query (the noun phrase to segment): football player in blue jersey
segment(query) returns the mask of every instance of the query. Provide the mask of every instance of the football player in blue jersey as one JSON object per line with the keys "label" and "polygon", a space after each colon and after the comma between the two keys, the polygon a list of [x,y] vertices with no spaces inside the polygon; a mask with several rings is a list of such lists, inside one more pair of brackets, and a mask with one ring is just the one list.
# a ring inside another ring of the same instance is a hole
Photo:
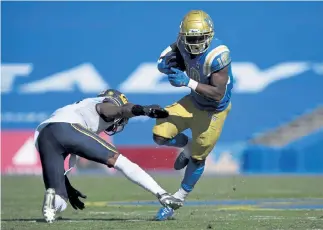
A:
{"label": "football player in blue jersey", "polygon": [[[185,173],[179,189],[174,195],[178,200],[178,205],[175,209],[181,207],[189,193],[191,192],[203,173],[205,165],[205,159],[214,147],[221,133],[224,123],[231,108],[231,92],[233,85],[233,81],[230,52],[227,46],[221,41],[214,37],[214,28],[212,20],[208,14],[201,10],[193,10],[186,14],[180,25],[180,31],[176,42],[171,45],[163,51],[158,61],[158,67],[159,71],[167,75],[170,84],[176,87],[190,87],[191,93],[166,108],[170,115],[166,118],[156,120],[156,124],[153,129],[153,137],[155,142],[159,145],[174,146],[182,149],[174,164],[174,167],[177,171],[186,167]],[[156,217],[157,220],[166,220],[174,214],[174,209],[165,207],[159,210]],[[192,139],[181,133],[187,129],[191,129],[192,133]]]}

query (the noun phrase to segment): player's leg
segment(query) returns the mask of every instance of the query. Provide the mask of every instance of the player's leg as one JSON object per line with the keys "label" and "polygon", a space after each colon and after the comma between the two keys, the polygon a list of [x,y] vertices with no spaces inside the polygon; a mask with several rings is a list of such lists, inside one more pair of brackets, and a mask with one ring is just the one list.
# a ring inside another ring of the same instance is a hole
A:
{"label": "player's leg", "polygon": [[[190,151],[191,141],[185,134],[181,133],[188,128],[191,120],[192,120],[192,114],[194,107],[189,97],[190,96],[186,96],[179,101],[165,108],[169,112],[170,116],[165,119],[157,119],[156,124],[153,129],[153,137],[155,142],[159,145],[163,145],[181,148],[183,148],[182,153],[178,156],[186,155],[190,156]],[[156,220],[165,220],[170,218],[174,215],[174,210],[168,207],[164,207],[160,209],[155,217]],[[183,158],[179,165],[179,160],[176,160],[174,167],[176,169],[180,167],[184,167],[188,162],[187,158]],[[180,207],[182,205],[182,201],[179,198],[177,201],[178,206],[175,207],[175,209]]]}
{"label": "player's leg", "polygon": [[[159,145],[163,145],[181,148],[183,148],[183,152],[180,154],[189,155],[190,145],[190,139],[186,135],[180,132],[186,130],[189,126],[190,121],[192,118],[192,103],[190,100],[189,96],[186,96],[179,101],[165,108],[169,112],[170,116],[164,119],[157,119],[156,124],[153,129],[153,138],[155,142]],[[175,162],[175,169],[179,169],[178,163]]]}
{"label": "player's leg", "polygon": [[176,170],[180,170],[186,167],[189,162],[189,158],[191,157],[192,153],[192,139],[190,138],[189,137],[187,143],[183,148],[183,149],[177,157],[174,163],[174,169]]}
{"label": "player's leg", "polygon": [[[227,110],[217,114],[208,114],[208,112],[204,112],[196,109],[193,113],[193,117],[191,125],[193,139],[192,143],[191,156],[188,163],[186,168],[184,177],[182,181],[180,189],[174,194],[174,197],[182,201],[182,205],[183,204],[187,196],[193,189],[195,185],[198,181],[202,175],[204,171],[205,161],[206,156],[210,153],[214,146],[222,130],[223,125],[227,115],[230,108],[227,109]],[[156,220],[167,220],[171,215],[172,217],[174,211],[166,207],[159,210],[156,216]]]}
{"label": "player's leg", "polygon": [[42,210],[45,220],[50,223],[54,221],[56,213],[66,210],[68,197],[65,185],[64,168],[64,161],[65,151],[58,141],[55,138],[49,129],[46,126],[40,133],[37,142],[38,149],[42,166],[43,178],[46,190],[44,198]]}
{"label": "player's leg", "polygon": [[78,124],[74,124],[60,123],[60,126],[55,126],[57,130],[55,133],[63,132],[69,135],[69,138],[65,139],[58,136],[57,137],[66,149],[70,152],[92,161],[107,165],[109,167],[113,167],[124,174],[129,180],[147,190],[156,196],[163,205],[171,205],[177,201],[171,196],[148,174],[144,170],[124,156],[111,144],[106,142],[106,141],[97,135]]}
{"label": "player's leg", "polygon": [[205,160],[208,155],[212,150],[221,134],[224,123],[229,112],[231,108],[231,103],[228,108],[224,111],[217,113],[212,114],[208,112],[204,111],[197,111],[194,114],[194,118],[191,125],[193,141],[192,144],[192,155],[186,168],[185,174],[181,184],[181,188],[173,196],[184,201],[187,196],[193,189],[195,185],[198,181],[204,172]]}
{"label": "player's leg", "polygon": [[131,161],[127,158],[121,154],[115,154],[114,157],[109,159],[109,165],[113,166],[116,169],[124,174],[126,178],[150,192],[156,196],[161,204],[165,206],[173,208],[177,208],[181,204],[180,200],[176,199],[164,190],[154,179],[139,166]]}

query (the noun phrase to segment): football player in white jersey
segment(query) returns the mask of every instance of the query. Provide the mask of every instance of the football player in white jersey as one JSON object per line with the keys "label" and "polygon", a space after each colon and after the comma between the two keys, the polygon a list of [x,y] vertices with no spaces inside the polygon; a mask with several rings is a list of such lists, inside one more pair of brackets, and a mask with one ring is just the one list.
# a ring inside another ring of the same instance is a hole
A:
{"label": "football player in white jersey", "polygon": [[41,123],[37,128],[35,134],[35,145],[40,155],[43,173],[43,178],[46,190],[42,209],[45,220],[51,224],[54,220],[57,212],[61,212],[66,209],[68,200],[74,209],[84,209],[84,204],[78,197],[85,198],[87,197],[72,187],[64,170],[64,159],[70,154],[73,156],[77,155],[86,159],[97,162],[116,169],[121,172],[131,181],[152,193],[156,196],[161,204],[166,207],[175,207],[177,200],[167,193],[163,188],[159,186],[155,180],[136,164],[132,162],[124,156],[112,145],[97,135],[103,131],[110,135],[120,132],[127,123],[129,118],[142,115],[154,118],[167,118],[168,112],[157,105],[147,106],[136,105],[129,103],[125,95],[115,90],[110,89],[103,92],[94,98],[87,98],[81,101],[63,107],[55,111],[50,118]]}

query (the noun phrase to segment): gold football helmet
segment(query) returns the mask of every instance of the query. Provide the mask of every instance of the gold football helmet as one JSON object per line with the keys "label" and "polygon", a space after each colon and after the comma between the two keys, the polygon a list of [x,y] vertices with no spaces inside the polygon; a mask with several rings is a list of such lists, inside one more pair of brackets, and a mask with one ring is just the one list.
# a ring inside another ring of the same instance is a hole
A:
{"label": "gold football helmet", "polygon": [[184,43],[186,51],[192,54],[197,55],[205,52],[208,48],[213,38],[214,34],[213,22],[210,16],[205,12],[201,10],[193,10],[186,14],[181,23],[180,28],[180,34],[179,32],[181,38]]}

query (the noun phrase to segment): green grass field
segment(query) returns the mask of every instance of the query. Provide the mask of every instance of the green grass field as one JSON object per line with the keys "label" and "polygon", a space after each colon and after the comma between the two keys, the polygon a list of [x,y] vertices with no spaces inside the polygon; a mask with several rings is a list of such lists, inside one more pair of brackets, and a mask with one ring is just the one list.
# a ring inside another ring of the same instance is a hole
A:
{"label": "green grass field", "polygon": [[[311,229],[323,229],[323,177],[307,177],[303,176],[277,177],[264,176],[260,177],[253,176],[247,177],[203,177],[189,198],[186,206],[176,212],[175,219],[163,222],[157,222],[152,220],[159,207],[157,204],[151,205],[138,204],[134,206],[128,202],[154,200],[156,198],[122,177],[86,176],[74,176],[70,177],[73,185],[88,196],[85,211],[74,211],[70,206],[62,215],[62,219],[50,225],[42,222],[41,209],[44,190],[41,177],[13,176],[2,176],[1,219],[1,229],[12,230],[28,229],[32,230],[55,229],[74,230],[89,229],[150,229],[155,230],[164,229],[190,229],[194,230],[203,229],[239,229],[244,230],[259,229],[298,229],[302,230]],[[171,192],[176,192],[180,181],[180,177],[170,175],[157,177],[157,181],[165,188]],[[237,199],[244,201],[262,199],[273,199],[268,202],[263,201],[261,205],[236,203],[232,204],[210,205],[212,201],[235,200]],[[306,209],[295,209],[294,205],[308,205]],[[283,198],[285,202],[275,203],[277,198]],[[309,201],[305,198],[321,198]],[[117,204],[112,202],[124,202],[124,204]],[[289,198],[297,198],[297,200],[289,200]],[[232,189],[235,184],[236,190]],[[200,202],[200,204],[191,202]]]}

